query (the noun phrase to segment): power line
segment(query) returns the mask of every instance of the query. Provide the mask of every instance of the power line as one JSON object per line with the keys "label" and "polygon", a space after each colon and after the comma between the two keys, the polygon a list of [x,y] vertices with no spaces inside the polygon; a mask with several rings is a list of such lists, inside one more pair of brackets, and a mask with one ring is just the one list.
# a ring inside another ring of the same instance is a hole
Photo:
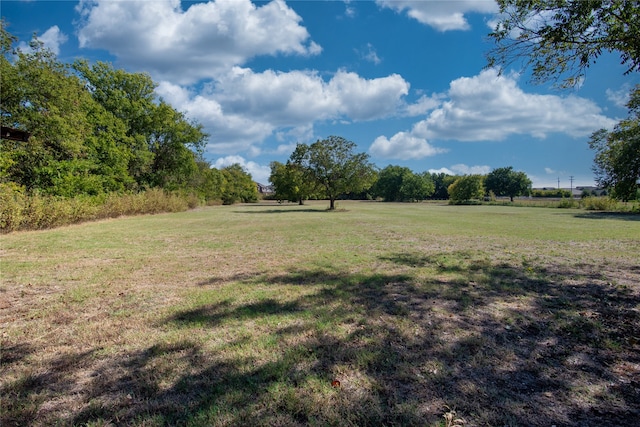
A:
{"label": "power line", "polygon": [[571,197],[573,197],[573,186],[574,176],[571,176],[569,177],[570,181],[570,187]]}

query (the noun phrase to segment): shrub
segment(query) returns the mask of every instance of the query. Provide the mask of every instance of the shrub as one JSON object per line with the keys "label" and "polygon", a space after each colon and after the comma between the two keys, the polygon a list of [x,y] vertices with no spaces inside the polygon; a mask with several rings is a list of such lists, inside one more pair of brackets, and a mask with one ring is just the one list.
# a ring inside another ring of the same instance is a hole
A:
{"label": "shrub", "polygon": [[581,207],[587,210],[607,211],[611,210],[615,210],[617,206],[617,201],[608,197],[598,197],[590,196],[582,199],[580,203]]}
{"label": "shrub", "polygon": [[22,221],[25,202],[24,188],[13,183],[0,183],[0,230],[8,232],[18,230]]}
{"label": "shrub", "polygon": [[43,195],[37,192],[27,195],[22,187],[10,183],[0,185],[0,232],[6,233],[21,230],[33,230],[51,228],[92,220],[117,217],[125,215],[153,214],[164,212],[176,212],[183,211],[200,206],[200,201],[196,195],[192,194],[167,192],[161,189],[150,189],[141,193],[129,194],[119,194],[115,193],[92,196],[86,195],[71,197],[66,197]]}
{"label": "shrub", "polygon": [[557,207],[560,208],[564,208],[568,209],[572,208],[576,208],[578,207],[578,203],[573,199],[569,198],[564,198],[558,203]]}
{"label": "shrub", "polygon": [[558,198],[571,197],[571,192],[568,190],[557,189],[549,190],[533,189],[531,193],[532,197]]}

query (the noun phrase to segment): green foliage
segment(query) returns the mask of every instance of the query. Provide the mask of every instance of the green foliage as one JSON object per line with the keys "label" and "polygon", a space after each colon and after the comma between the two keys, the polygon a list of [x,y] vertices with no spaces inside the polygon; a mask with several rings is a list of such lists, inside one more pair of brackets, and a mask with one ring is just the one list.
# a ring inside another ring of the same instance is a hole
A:
{"label": "green foliage", "polygon": [[604,52],[618,51],[621,63],[627,67],[627,73],[640,71],[640,28],[637,24],[637,18],[640,14],[640,5],[637,1],[617,0],[525,0],[498,0],[500,11],[495,29],[490,36],[497,45],[488,55],[489,66],[507,66],[519,59],[523,60],[532,70],[534,81],[542,82],[552,79],[561,80],[561,86],[574,86],[579,83],[587,68]]}
{"label": "green foliage", "polygon": [[[246,185],[246,177],[235,174],[229,185],[222,173],[200,165],[207,137],[200,124],[189,121],[185,116],[157,97],[154,91],[156,85],[147,74],[125,72],[100,61],[90,67],[86,61],[78,60],[71,66],[63,63],[37,39],[32,40],[28,52],[11,48],[17,39],[7,32],[4,21],[1,28],[0,85],[2,92],[0,116],[2,125],[27,132],[31,137],[26,141],[0,140],[0,182],[20,188],[25,197],[33,195],[33,218],[41,211],[38,197],[55,196],[74,198],[81,195],[96,196],[112,192],[123,193],[157,187],[169,191],[178,191],[185,195],[196,194],[201,200],[222,199],[224,185],[240,193],[240,199],[249,200],[254,197],[248,192],[237,190],[234,185]],[[52,225],[55,215],[47,210]],[[68,207],[62,203],[59,208],[64,211]],[[57,199],[47,200],[57,206]]]}
{"label": "green foliage", "polygon": [[485,179],[484,184],[487,192],[492,192],[497,196],[508,196],[512,202],[514,197],[527,194],[529,192],[531,185],[531,181],[524,172],[515,172],[512,167],[504,167],[495,169],[488,174]]}
{"label": "green foliage", "polygon": [[14,231],[47,229],[86,221],[130,215],[155,214],[165,212],[177,212],[196,207],[199,203],[197,198],[190,194],[172,193],[159,189],[151,189],[144,192],[131,194],[104,194],[93,196],[80,194],[72,197],[64,197],[35,193],[27,194],[23,188],[11,183],[0,183],[0,232],[5,233]]}
{"label": "green foliage", "polygon": [[607,211],[612,211],[616,209],[618,203],[615,199],[608,197],[598,197],[591,196],[580,199],[580,206],[586,210]]}
{"label": "green foliage", "polygon": [[636,199],[640,185],[640,84],[633,89],[628,105],[629,109],[629,118],[620,121],[611,132],[604,129],[594,132],[589,142],[590,148],[595,151],[594,168],[598,185],[610,189],[612,197],[626,201]]}
{"label": "green foliage", "polygon": [[577,201],[571,198],[563,198],[557,205],[558,208],[564,209],[568,209],[577,208],[579,205]]}
{"label": "green foliage", "polygon": [[457,178],[456,176],[450,175],[443,173],[431,173],[431,179],[434,184],[434,191],[430,198],[440,200],[445,200],[449,198],[448,188]]}
{"label": "green foliage", "polygon": [[410,168],[390,165],[379,172],[377,181],[371,189],[375,197],[381,197],[386,201],[393,202],[416,201],[423,200],[433,194],[435,187],[430,175],[426,174],[419,175],[412,172]]}
{"label": "green foliage", "polygon": [[258,198],[257,188],[250,175],[238,164],[233,164],[222,169],[221,171],[225,181],[222,197],[223,204],[228,205],[238,202],[247,203],[252,202],[256,202]]}
{"label": "green foliage", "polygon": [[450,203],[457,204],[463,204],[482,200],[484,195],[483,176],[481,175],[466,175],[456,179],[448,188]]}
{"label": "green foliage", "polygon": [[270,164],[271,173],[269,180],[275,188],[275,198],[278,200],[287,200],[293,202],[298,202],[301,206],[305,200],[319,196],[321,192],[317,185],[314,181],[306,179],[304,172],[300,166],[292,162],[288,162],[284,164],[275,161]]}
{"label": "green foliage", "polygon": [[162,100],[157,102],[154,90],[156,85],[148,74],[140,73],[130,73],[115,69],[109,64],[98,62],[91,67],[84,61],[76,61],[73,68],[86,79],[88,87],[94,99],[111,114],[124,123],[126,136],[130,139],[130,154],[129,173],[137,182],[139,186],[157,186],[173,190],[186,188],[193,180],[199,169],[196,163],[197,157],[202,154],[207,136],[203,131],[201,125],[189,122],[182,113],[178,112]]}
{"label": "green foliage", "polygon": [[302,172],[305,180],[315,184],[322,189],[330,201],[330,210],[335,209],[335,201],[339,196],[349,193],[357,193],[371,187],[376,175],[375,168],[369,161],[369,156],[365,153],[353,153],[356,144],[341,137],[331,136],[324,140],[320,140],[310,145],[298,144],[290,158],[290,163],[297,165]]}
{"label": "green foliage", "polygon": [[571,197],[571,193],[569,190],[555,189],[551,190],[533,189],[531,193],[532,197],[547,198],[567,198]]}

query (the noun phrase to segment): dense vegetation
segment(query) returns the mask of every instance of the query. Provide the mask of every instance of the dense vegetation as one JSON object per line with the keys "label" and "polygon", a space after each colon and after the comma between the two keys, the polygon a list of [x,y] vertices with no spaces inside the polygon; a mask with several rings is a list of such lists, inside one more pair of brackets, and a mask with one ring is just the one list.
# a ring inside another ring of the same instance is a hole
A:
{"label": "dense vegetation", "polygon": [[[171,193],[173,197],[182,197],[188,206],[190,197],[209,203],[222,202],[253,201],[257,199],[257,191],[250,175],[237,164],[217,171],[202,158],[208,136],[200,124],[192,122],[155,94],[156,83],[146,74],[125,72],[100,61],[91,66],[81,59],[72,64],[64,64],[35,38],[27,49],[21,50],[12,48],[17,39],[7,31],[3,22],[1,27],[0,84],[2,91],[0,113],[3,135],[0,144],[0,196],[3,201],[12,200],[17,207],[25,197],[81,198],[93,197],[91,204],[117,194],[125,196],[153,189]],[[23,206],[22,213],[30,209]]]}

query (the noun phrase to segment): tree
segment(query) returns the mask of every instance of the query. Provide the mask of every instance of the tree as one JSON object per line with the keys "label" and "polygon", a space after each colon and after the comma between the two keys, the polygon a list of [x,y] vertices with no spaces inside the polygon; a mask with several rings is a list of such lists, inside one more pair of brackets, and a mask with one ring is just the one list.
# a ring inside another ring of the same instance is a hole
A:
{"label": "tree", "polygon": [[0,86],[2,90],[1,115],[2,125],[20,129],[29,132],[31,136],[28,141],[17,141],[2,140],[0,154],[0,179],[14,182],[30,190],[37,189],[46,193],[67,196],[82,193],[95,194],[107,191],[119,191],[129,188],[133,182],[126,171],[128,154],[125,148],[126,136],[121,133],[121,123],[94,101],[79,78],[37,39],[31,40],[29,52],[11,50],[11,45],[16,39],[5,30],[3,21],[2,28],[2,55],[0,59]]}
{"label": "tree", "polygon": [[416,174],[406,167],[390,165],[380,171],[377,180],[372,189],[375,196],[381,197],[386,201],[392,202],[413,201],[423,200],[432,194],[435,188],[430,176],[427,174],[420,175]]}
{"label": "tree", "polygon": [[250,174],[243,169],[241,165],[237,164],[233,164],[220,170],[225,178],[225,182],[222,193],[222,198],[223,204],[228,205],[238,202],[246,203],[251,202],[256,202],[258,197],[257,188]]}
{"label": "tree", "polygon": [[320,140],[310,145],[298,144],[290,158],[290,162],[300,167],[306,180],[310,181],[323,189],[330,202],[330,210],[335,210],[335,200],[342,194],[361,191],[371,186],[375,173],[375,167],[368,161],[369,157],[366,153],[353,153],[356,144],[341,137],[331,136],[324,140]]}
{"label": "tree", "polygon": [[498,0],[500,11],[499,20],[490,36],[497,45],[488,55],[489,66],[506,66],[519,59],[523,59],[526,65],[532,68],[533,80],[540,82],[552,79],[561,80],[561,86],[573,86],[579,83],[587,68],[604,52],[619,52],[621,63],[627,67],[626,74],[640,70],[640,5],[639,1],[619,0]]}
{"label": "tree", "polygon": [[129,138],[128,145],[130,156],[128,167],[129,173],[136,181],[141,188],[152,184],[148,182],[154,159],[154,155],[152,151],[154,126],[156,103],[155,84],[149,75],[144,73],[129,73],[123,70],[116,69],[110,64],[99,61],[90,66],[86,60],[77,60],[73,65],[74,70],[85,80],[85,84],[94,99],[108,111],[125,124],[125,134]]}
{"label": "tree", "polygon": [[463,203],[472,201],[482,199],[484,195],[483,181],[484,177],[481,175],[466,175],[456,179],[453,184],[450,185],[448,189],[450,200],[453,203]]}
{"label": "tree", "polygon": [[514,197],[527,194],[531,186],[531,181],[524,172],[515,172],[512,167],[504,167],[495,169],[486,176],[484,183],[486,191],[488,192],[492,191],[496,196],[509,196],[512,203]]}
{"label": "tree", "polygon": [[317,184],[313,181],[307,180],[300,166],[291,162],[285,164],[275,161],[270,163],[271,173],[269,180],[275,188],[275,197],[279,200],[286,200],[303,205],[304,201],[318,194]]}
{"label": "tree", "polygon": [[435,187],[434,192],[430,197],[433,199],[441,200],[445,200],[449,198],[448,188],[457,178],[456,176],[445,174],[447,173],[431,173],[430,176],[433,183]]}
{"label": "tree", "polygon": [[611,132],[604,129],[597,131],[592,135],[589,143],[591,148],[595,151],[594,167],[593,168],[598,185],[612,190],[611,195],[616,198],[626,201],[637,198],[640,181],[640,84],[633,91],[628,105],[629,111],[629,117],[619,122]]}

